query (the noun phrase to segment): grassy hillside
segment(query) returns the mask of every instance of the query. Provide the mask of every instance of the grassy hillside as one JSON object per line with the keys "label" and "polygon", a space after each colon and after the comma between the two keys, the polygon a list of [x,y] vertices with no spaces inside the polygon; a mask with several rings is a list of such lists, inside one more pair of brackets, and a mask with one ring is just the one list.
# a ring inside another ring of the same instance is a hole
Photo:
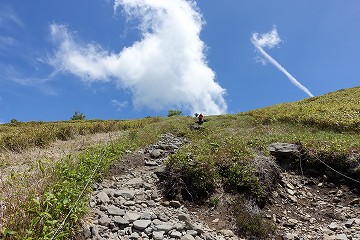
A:
{"label": "grassy hillside", "polygon": [[295,103],[288,103],[280,104],[270,107],[249,112],[248,114],[264,122],[273,121],[296,123],[300,123],[308,125],[313,125],[319,128],[336,130],[341,132],[346,131],[360,132],[360,87],[336,91],[322,96],[309,98]]}
{"label": "grassy hillside", "polygon": [[[117,161],[126,150],[134,150],[156,141],[160,134],[169,132],[187,138],[190,142],[168,160],[166,169],[167,173],[164,180],[169,196],[179,195],[184,199],[206,201],[219,186],[234,193],[244,194],[261,205],[265,204],[269,191],[276,181],[276,169],[273,162],[265,157],[269,156],[268,145],[275,142],[295,143],[302,146],[304,170],[315,167],[320,171],[326,170],[317,159],[321,159],[333,167],[355,178],[360,178],[360,139],[359,135],[360,103],[360,88],[352,88],[293,103],[288,103],[238,114],[206,117],[207,121],[197,131],[188,126],[195,124],[196,119],[189,117],[150,118],[126,121],[82,121],[51,123],[31,123],[0,125],[1,160],[10,152],[20,154],[35,147],[45,148],[57,139],[65,141],[81,134],[92,134],[99,131],[111,132],[115,130],[121,132],[121,137],[106,146],[95,146],[87,149],[80,154],[66,156],[56,163],[33,158],[32,173],[25,178],[23,172],[9,172],[9,165],[0,164],[0,169],[6,178],[1,181],[0,201],[5,210],[4,217],[0,222],[0,229],[11,239],[47,239],[55,230],[68,211],[91,174],[100,155],[104,160],[98,175],[91,181],[98,181],[104,175],[111,164]],[[58,239],[67,239],[72,230],[86,210],[86,196],[64,228],[63,235]],[[260,219],[253,223],[260,227],[255,228],[239,226],[245,232],[249,229],[260,229],[267,226]],[[45,177],[47,181],[35,189],[31,189],[33,181],[39,181]],[[7,198],[19,192],[23,194],[23,199]],[[265,231],[253,234],[268,234]],[[273,170],[265,173],[264,169]]]}

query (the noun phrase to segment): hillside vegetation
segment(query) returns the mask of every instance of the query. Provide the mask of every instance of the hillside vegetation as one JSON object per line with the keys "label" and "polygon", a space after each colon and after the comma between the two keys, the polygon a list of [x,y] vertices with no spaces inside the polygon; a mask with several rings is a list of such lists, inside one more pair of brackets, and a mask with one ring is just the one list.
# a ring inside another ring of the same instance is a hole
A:
{"label": "hillside vegetation", "polygon": [[[30,123],[0,125],[0,142],[2,146],[2,154],[10,152],[18,154],[35,147],[45,148],[56,140],[66,141],[80,134],[92,134],[100,129],[105,132],[120,131],[122,136],[105,144],[91,147],[81,153],[65,156],[55,163],[34,159],[30,177],[24,178],[21,172],[9,172],[9,165],[5,164],[0,165],[1,173],[8,177],[2,179],[0,200],[3,213],[0,219],[0,229],[8,239],[49,239],[59,226],[87,182],[99,181],[112,163],[118,162],[126,151],[132,151],[156,141],[161,134],[169,132],[187,139],[188,143],[175,154],[168,157],[164,185],[168,197],[177,197],[187,200],[205,202],[211,200],[211,195],[218,187],[236,194],[240,194],[262,206],[266,203],[269,192],[277,181],[277,167],[269,156],[268,145],[275,142],[297,143],[302,149],[302,158],[305,172],[313,168],[320,173],[327,169],[318,159],[352,177],[360,179],[360,139],[359,134],[360,100],[360,87],[339,91],[293,103],[288,103],[238,114],[206,117],[207,122],[195,128],[189,125],[197,126],[195,118],[179,116],[123,121],[80,121],[49,123]],[[88,199],[85,194],[65,225],[57,239],[68,239],[85,213]],[[254,215],[252,221],[239,223],[239,232],[263,237],[271,233],[272,228],[260,218]],[[41,186],[31,190],[32,183],[46,177],[47,181]],[[22,199],[10,198],[16,191],[26,195]],[[100,159],[102,160],[96,175],[91,179],[92,172]],[[270,174],[263,169],[271,169]],[[88,187],[87,192],[92,190]]]}
{"label": "hillside vegetation", "polygon": [[322,129],[329,129],[342,132],[346,131],[350,131],[358,133],[360,132],[360,87],[336,91],[322,96],[309,98],[295,103],[289,103],[279,104],[271,107],[255,110],[248,113],[250,115],[255,117],[264,122],[273,121],[296,123],[301,123],[307,125],[313,125]]}

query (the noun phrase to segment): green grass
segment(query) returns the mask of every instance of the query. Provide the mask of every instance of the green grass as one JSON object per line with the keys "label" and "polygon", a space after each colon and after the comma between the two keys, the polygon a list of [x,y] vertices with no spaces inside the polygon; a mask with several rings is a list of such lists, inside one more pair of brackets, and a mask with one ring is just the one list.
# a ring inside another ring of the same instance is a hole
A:
{"label": "green grass", "polygon": [[355,87],[357,88],[346,89],[326,94],[322,96],[309,98],[295,103],[287,103],[275,105],[271,107],[255,110],[245,114],[247,114],[255,117],[259,120],[266,123],[267,122],[275,121],[297,123],[316,126],[322,129],[329,129],[342,132],[346,131],[350,131],[358,133],[360,132],[360,87]]}
{"label": "green grass", "polygon": [[[352,88],[297,102],[277,105],[244,113],[207,117],[207,121],[197,130],[190,130],[189,125],[194,124],[197,119],[191,117],[175,116],[168,118],[152,118],[124,121],[82,121],[50,123],[14,123],[0,126],[0,142],[4,149],[21,152],[25,149],[36,146],[45,147],[57,139],[66,140],[80,134],[120,130],[125,132],[124,137],[106,148],[100,147],[88,149],[82,154],[66,158],[54,167],[51,179],[43,192],[34,192],[28,203],[20,207],[26,208],[27,217],[5,226],[9,235],[11,232],[14,239],[47,239],[54,231],[70,207],[69,202],[73,202],[86,180],[94,166],[94,159],[104,153],[106,158],[99,174],[95,177],[94,181],[102,178],[111,164],[117,161],[125,150],[132,150],[156,142],[160,134],[169,132],[188,139],[188,143],[175,154],[168,158],[166,167],[165,186],[170,197],[178,196],[191,200],[205,201],[217,187],[221,187],[235,194],[244,194],[258,204],[264,204],[274,183],[264,180],[264,174],[253,160],[259,155],[269,156],[268,145],[275,142],[283,142],[301,144],[304,155],[304,167],[307,171],[321,163],[315,160],[319,158],[333,167],[354,178],[360,179],[360,139],[359,134],[360,88]],[[258,215],[254,215],[251,221],[241,222],[241,216],[237,218],[240,230],[247,234],[258,234],[264,236],[273,230],[264,229],[256,233],[256,225],[263,224]],[[72,217],[59,239],[66,239],[77,225],[78,221],[85,212],[87,199],[85,197]],[[249,212],[242,212],[246,217]],[[40,162],[36,165],[41,166]]]}
{"label": "green grass", "polygon": [[155,117],[153,118],[149,118],[133,120],[113,120],[105,121],[101,120],[75,121],[47,122],[19,122],[0,125],[0,152],[8,150],[18,152],[20,152],[32,147],[45,147],[56,140],[60,140],[64,141],[72,139],[77,135],[84,135],[105,132],[119,131],[123,130],[140,128],[150,123],[159,121],[159,118]]}

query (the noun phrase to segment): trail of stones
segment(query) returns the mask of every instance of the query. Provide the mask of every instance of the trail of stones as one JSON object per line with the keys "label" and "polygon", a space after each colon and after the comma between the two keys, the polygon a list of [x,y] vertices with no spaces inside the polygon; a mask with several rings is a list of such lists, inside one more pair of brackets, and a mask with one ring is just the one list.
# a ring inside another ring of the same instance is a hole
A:
{"label": "trail of stones", "polygon": [[[292,240],[311,240],[315,239],[334,240],[344,240],[348,239],[355,240],[360,240],[360,207],[359,188],[355,186],[351,187],[341,183],[341,181],[334,184],[333,179],[339,179],[332,171],[326,171],[324,175],[315,177],[302,176],[290,171],[282,171],[276,190],[272,194],[269,199],[271,203],[265,207],[265,217],[274,221],[277,225],[279,237],[275,239]],[[270,144],[270,153],[276,156],[280,164],[285,162],[292,156],[297,156],[300,154],[298,145],[283,143]]]}
{"label": "trail of stones", "polygon": [[203,222],[197,220],[196,213],[189,211],[180,201],[168,201],[162,197],[160,190],[157,187],[159,179],[155,173],[164,170],[163,161],[168,155],[174,153],[184,144],[185,140],[170,134],[161,135],[161,138],[159,142],[135,153],[129,153],[126,158],[124,164],[129,167],[133,166],[135,168],[119,168],[117,172],[113,170],[111,176],[102,182],[93,186],[94,191],[89,203],[92,210],[93,219],[88,219],[86,224],[84,225],[83,234],[86,240],[108,239],[113,240],[122,239],[126,240],[149,239],[160,240],[164,239],[197,240],[213,240],[238,239],[231,230],[224,230],[219,233],[211,229]]}

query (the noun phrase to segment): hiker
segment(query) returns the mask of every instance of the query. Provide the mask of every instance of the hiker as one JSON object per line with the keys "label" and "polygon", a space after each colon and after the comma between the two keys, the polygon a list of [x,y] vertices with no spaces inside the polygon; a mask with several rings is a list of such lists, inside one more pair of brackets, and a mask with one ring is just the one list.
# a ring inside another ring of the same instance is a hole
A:
{"label": "hiker", "polygon": [[202,124],[203,123],[203,119],[204,117],[202,113],[201,113],[197,116],[198,120],[198,124]]}

